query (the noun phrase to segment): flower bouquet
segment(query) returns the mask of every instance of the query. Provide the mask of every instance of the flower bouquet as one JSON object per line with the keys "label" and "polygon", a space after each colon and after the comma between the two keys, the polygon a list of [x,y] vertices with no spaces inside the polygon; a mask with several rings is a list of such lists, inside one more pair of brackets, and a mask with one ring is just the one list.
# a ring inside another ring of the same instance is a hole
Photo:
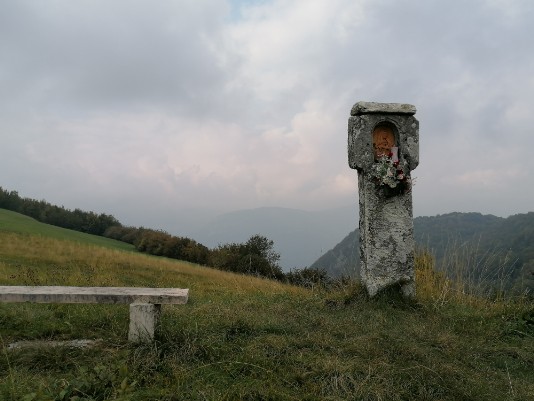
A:
{"label": "flower bouquet", "polygon": [[389,153],[378,158],[377,162],[372,167],[370,174],[378,189],[382,191],[386,197],[391,197],[397,195],[406,193],[411,190],[411,181],[403,166],[401,166],[397,154],[398,149],[394,147]]}

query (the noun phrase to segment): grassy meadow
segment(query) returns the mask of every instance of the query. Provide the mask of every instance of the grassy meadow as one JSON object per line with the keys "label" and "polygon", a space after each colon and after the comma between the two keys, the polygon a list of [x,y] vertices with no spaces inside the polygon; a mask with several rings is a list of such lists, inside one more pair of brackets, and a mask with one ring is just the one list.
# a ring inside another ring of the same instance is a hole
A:
{"label": "grassy meadow", "polygon": [[49,238],[72,241],[86,244],[90,244],[108,248],[135,252],[134,246],[130,244],[98,236],[88,234],[77,231],[65,229],[51,225],[37,222],[35,219],[18,213],[3,209],[0,209],[0,232],[14,232],[24,234],[37,235]]}
{"label": "grassy meadow", "polygon": [[[406,301],[391,293],[369,300],[357,282],[348,283],[329,289],[305,289],[258,278],[227,273],[193,264],[135,253],[125,244],[40,224],[29,218],[0,210],[0,285],[148,286],[190,288],[190,299],[187,305],[163,305],[161,326],[153,344],[131,344],[127,342],[129,305],[0,304],[0,400],[167,400],[534,400],[534,303],[526,298],[481,298],[465,292],[432,270],[432,258],[423,253],[418,256],[418,295],[416,300]],[[75,339],[99,339],[95,346],[88,348],[37,346],[11,349],[8,344],[25,340],[70,340]]]}

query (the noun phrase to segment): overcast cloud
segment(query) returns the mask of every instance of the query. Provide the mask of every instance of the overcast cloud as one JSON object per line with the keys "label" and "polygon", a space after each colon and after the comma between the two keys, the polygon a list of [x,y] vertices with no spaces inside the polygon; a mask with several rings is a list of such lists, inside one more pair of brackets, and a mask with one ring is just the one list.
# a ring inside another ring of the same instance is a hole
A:
{"label": "overcast cloud", "polygon": [[527,0],[297,0],[293,1],[181,0],[172,1],[94,0],[0,0],[0,187],[67,207],[112,214],[125,224],[163,228],[178,234],[199,211],[219,212],[264,206],[276,206],[315,210],[357,203],[357,175],[346,163],[347,120],[352,105],[359,100],[415,104],[420,125],[421,163],[413,174],[417,178],[414,194],[414,215],[475,211],[503,216],[532,211],[534,158],[534,2]]}

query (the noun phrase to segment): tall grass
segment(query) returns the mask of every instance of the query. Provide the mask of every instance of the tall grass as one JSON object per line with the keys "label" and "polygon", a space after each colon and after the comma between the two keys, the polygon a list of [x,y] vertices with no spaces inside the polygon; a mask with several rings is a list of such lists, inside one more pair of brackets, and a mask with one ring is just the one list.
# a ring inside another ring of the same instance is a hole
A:
{"label": "tall grass", "polygon": [[531,294],[528,288],[519,294],[511,285],[512,276],[517,270],[514,265],[515,261],[511,260],[507,255],[502,255],[497,252],[485,252],[481,254],[477,247],[466,243],[456,246],[450,245],[438,263],[430,250],[419,248],[416,252],[415,265],[416,273],[417,295],[420,300],[433,302],[437,305],[449,302],[482,306],[499,303],[504,304],[509,302],[514,303],[518,301],[528,299]]}

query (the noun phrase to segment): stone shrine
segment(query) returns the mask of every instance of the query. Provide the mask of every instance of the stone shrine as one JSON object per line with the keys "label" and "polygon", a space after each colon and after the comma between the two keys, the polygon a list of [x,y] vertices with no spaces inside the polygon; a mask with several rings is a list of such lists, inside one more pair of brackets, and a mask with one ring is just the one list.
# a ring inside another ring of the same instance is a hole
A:
{"label": "stone shrine", "polygon": [[415,295],[413,216],[411,171],[415,169],[419,162],[419,122],[414,116],[416,108],[410,104],[358,102],[353,106],[348,124],[348,153],[349,167],[358,170],[360,254],[362,280],[371,297],[387,287],[398,285],[404,296],[411,297]]}

